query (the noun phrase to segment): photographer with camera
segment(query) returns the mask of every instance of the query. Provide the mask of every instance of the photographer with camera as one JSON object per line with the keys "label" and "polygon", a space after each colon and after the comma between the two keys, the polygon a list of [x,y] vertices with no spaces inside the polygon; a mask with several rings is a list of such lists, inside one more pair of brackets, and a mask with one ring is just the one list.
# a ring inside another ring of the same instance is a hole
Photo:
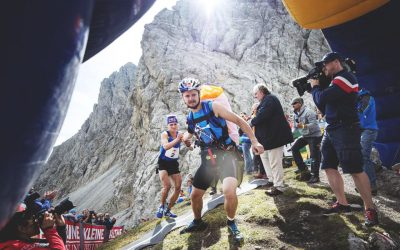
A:
{"label": "photographer with camera", "polygon": [[[61,215],[45,212],[43,213],[42,222],[40,223],[38,218],[27,210],[15,213],[14,215],[5,227],[0,233],[0,249],[28,249],[32,250],[57,249],[66,249],[62,238],[57,231],[55,226],[65,228],[65,222]],[[40,234],[40,229],[43,231],[46,241],[31,238],[34,236]]]}
{"label": "photographer with camera", "polygon": [[327,126],[322,140],[321,147],[322,158],[321,169],[325,170],[330,186],[334,193],[337,199],[336,203],[324,214],[344,213],[352,211],[345,196],[344,189],[344,183],[341,175],[338,170],[339,163],[344,174],[351,174],[355,184],[363,200],[365,209],[365,226],[372,226],[378,224],[378,216],[373,204],[370,185],[368,177],[363,170],[363,160],[361,151],[360,140],[361,133],[359,120],[356,108],[358,85],[356,77],[350,72],[346,70],[344,60],[341,55],[336,52],[332,52],[325,55],[321,61],[316,63],[316,66],[321,68],[325,76],[331,80],[330,85],[326,88],[319,86],[319,80],[313,78],[309,79],[312,88],[311,92],[315,103],[321,112],[326,115]]}
{"label": "photographer with camera", "polygon": [[[298,97],[293,99],[291,103],[293,108],[294,116],[294,122],[293,131],[299,131],[301,135],[295,142],[291,148],[294,160],[298,168],[298,172],[300,175],[302,181],[308,181],[308,183],[315,183],[319,182],[320,151],[319,148],[322,136],[317,120],[317,116],[315,112],[304,105],[304,102],[302,98]],[[311,162],[311,169],[312,177],[309,171],[301,156],[300,149],[307,145],[309,145]]]}

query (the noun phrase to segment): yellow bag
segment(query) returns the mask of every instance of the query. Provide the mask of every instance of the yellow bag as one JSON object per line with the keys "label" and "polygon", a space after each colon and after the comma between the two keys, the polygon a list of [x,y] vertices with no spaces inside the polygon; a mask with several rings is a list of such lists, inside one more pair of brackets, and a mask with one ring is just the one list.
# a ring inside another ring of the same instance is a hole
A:
{"label": "yellow bag", "polygon": [[[224,93],[224,92],[223,88],[218,86],[212,85],[201,85],[200,94],[200,100],[203,101],[211,100],[220,104],[226,108],[227,110],[232,111],[229,101],[227,97]],[[238,145],[239,145],[239,136],[238,129],[235,123],[229,122],[231,121],[225,121],[227,122],[228,130],[229,135],[234,142]]]}
{"label": "yellow bag", "polygon": [[200,99],[203,100],[212,100],[216,98],[221,95],[224,91],[222,87],[217,86],[213,85],[202,85],[201,88],[200,95]]}

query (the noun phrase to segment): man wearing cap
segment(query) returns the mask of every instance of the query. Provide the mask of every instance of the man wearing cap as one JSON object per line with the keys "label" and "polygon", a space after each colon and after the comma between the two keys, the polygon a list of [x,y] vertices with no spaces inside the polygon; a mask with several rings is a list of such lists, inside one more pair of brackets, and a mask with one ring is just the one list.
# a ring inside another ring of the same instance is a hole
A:
{"label": "man wearing cap", "polygon": [[321,169],[325,170],[330,186],[336,196],[337,200],[333,206],[325,214],[349,212],[352,210],[345,196],[344,189],[344,183],[341,175],[338,171],[338,166],[340,163],[343,173],[351,175],[364,203],[365,213],[365,226],[372,226],[378,224],[378,217],[372,199],[370,184],[368,177],[363,170],[363,161],[360,142],[361,132],[356,106],[358,87],[357,79],[352,73],[345,70],[342,56],[336,52],[332,52],[325,55],[321,61],[316,63],[317,66],[321,66],[324,74],[331,79],[331,83],[328,88],[324,89],[320,87],[317,79],[310,79],[312,90],[313,100],[319,109],[326,117],[327,126],[322,140],[321,147],[322,158]]}
{"label": "man wearing cap", "polygon": [[[298,168],[299,175],[306,177],[302,180],[308,180],[309,183],[315,183],[319,182],[319,176],[320,156],[319,145],[321,141],[321,131],[318,125],[316,113],[312,110],[306,107],[302,98],[298,97],[293,99],[291,103],[294,111],[294,122],[293,131],[299,131],[301,135],[295,142],[292,147],[292,152],[294,160]],[[309,175],[310,175],[306,165],[304,162],[300,153],[300,149],[306,146],[308,144],[310,149],[311,167],[311,171],[312,175],[310,179]]]}
{"label": "man wearing cap", "polygon": [[[178,163],[180,144],[183,137],[183,133],[178,133],[178,121],[176,115],[168,115],[166,119],[167,119],[167,123],[168,129],[161,134],[161,142],[160,153],[158,161],[158,167],[156,171],[159,175],[163,187],[161,197],[161,203],[156,214],[157,218],[162,218],[164,216],[172,218],[176,218],[177,216],[171,212],[171,208],[175,203],[180,193],[182,180],[179,169],[179,163]],[[174,192],[170,199],[169,203],[170,204],[166,205],[166,201],[169,191],[171,187],[171,180],[173,183],[174,188]]]}

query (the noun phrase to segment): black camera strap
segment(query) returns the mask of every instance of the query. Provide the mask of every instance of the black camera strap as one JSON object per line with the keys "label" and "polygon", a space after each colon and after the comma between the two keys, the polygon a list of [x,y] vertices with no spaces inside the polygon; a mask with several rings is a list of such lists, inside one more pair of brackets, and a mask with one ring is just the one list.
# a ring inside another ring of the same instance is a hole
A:
{"label": "black camera strap", "polygon": [[[305,108],[300,112],[302,113],[297,114],[297,120],[299,119],[301,115],[305,112],[306,109]],[[298,123],[299,122],[297,122],[297,123]]]}

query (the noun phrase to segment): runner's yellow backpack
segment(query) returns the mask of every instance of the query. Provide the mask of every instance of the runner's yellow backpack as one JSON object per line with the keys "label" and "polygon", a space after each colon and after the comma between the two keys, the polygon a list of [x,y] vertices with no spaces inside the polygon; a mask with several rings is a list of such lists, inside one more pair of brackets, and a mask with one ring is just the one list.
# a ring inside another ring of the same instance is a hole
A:
{"label": "runner's yellow backpack", "polygon": [[[206,84],[202,84],[200,88],[200,100],[203,101],[213,101],[218,103],[225,107],[227,110],[232,111],[231,106],[227,97],[224,92],[223,88],[219,86]],[[227,122],[229,137],[237,144],[235,145],[239,145],[239,136],[238,129],[236,124],[229,121],[225,121]]]}

